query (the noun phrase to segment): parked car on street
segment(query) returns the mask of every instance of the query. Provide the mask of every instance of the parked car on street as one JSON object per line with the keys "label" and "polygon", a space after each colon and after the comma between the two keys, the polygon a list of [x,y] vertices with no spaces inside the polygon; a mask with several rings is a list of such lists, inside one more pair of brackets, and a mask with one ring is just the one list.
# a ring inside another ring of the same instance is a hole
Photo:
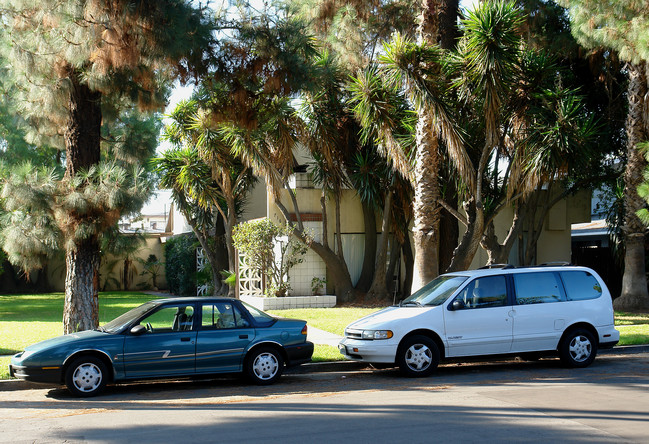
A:
{"label": "parked car on street", "polygon": [[280,378],[284,367],[310,362],[314,345],[307,340],[306,321],[276,318],[238,300],[227,298],[171,298],[151,301],[129,311],[95,330],[84,331],[49,339],[27,347],[24,351],[11,357],[10,374],[18,378],[37,382],[64,383],[73,394],[84,397],[98,395],[107,383],[138,379],[180,377],[242,372],[256,384],[269,384]]}
{"label": "parked car on street", "polygon": [[339,344],[339,351],[351,360],[380,364],[395,364],[407,376],[427,376],[433,372],[441,359],[493,355],[521,355],[534,358],[547,354],[557,354],[568,367],[587,367],[595,359],[598,348],[612,348],[619,340],[619,333],[614,327],[614,315],[611,296],[602,279],[591,269],[574,266],[545,266],[516,268],[510,265],[499,267],[443,274],[397,305],[389,307],[353,322],[345,330],[345,336]]}

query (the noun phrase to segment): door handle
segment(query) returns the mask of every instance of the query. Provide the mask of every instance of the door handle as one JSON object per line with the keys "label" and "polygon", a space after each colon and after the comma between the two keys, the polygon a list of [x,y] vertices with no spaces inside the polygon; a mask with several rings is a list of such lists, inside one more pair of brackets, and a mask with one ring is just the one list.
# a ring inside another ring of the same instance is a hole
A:
{"label": "door handle", "polygon": [[239,335],[239,339],[248,339],[248,335]]}
{"label": "door handle", "polygon": [[192,339],[189,337],[183,337],[179,340],[181,340],[181,342],[188,342]]}

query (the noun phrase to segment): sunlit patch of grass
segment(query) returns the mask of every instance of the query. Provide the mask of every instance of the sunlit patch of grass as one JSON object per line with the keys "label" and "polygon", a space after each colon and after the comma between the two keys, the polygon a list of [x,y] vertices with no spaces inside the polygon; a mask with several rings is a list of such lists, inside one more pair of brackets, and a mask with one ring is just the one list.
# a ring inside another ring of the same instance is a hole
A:
{"label": "sunlit patch of grass", "polygon": [[615,325],[636,325],[645,324],[649,325],[649,313],[642,314],[638,313],[615,312]]}
{"label": "sunlit patch of grass", "polygon": [[355,320],[379,310],[378,308],[340,307],[334,307],[332,308],[311,308],[303,309],[273,310],[268,312],[278,317],[282,317],[306,320],[309,325],[343,337],[345,327]]}
{"label": "sunlit patch of grass", "polygon": [[314,353],[312,357],[312,362],[317,362],[340,361],[345,360],[344,356],[342,355],[336,347],[328,345],[324,345],[314,344]]}
{"label": "sunlit patch of grass", "polygon": [[[0,349],[0,355],[14,354],[22,350],[28,345],[63,334],[62,318],[64,298],[64,293],[51,293],[47,294],[27,295],[0,295]],[[156,297],[151,295],[137,292],[101,292],[99,298],[99,312],[100,324],[106,323],[130,309]]]}
{"label": "sunlit patch of grass", "polygon": [[10,361],[10,357],[0,357],[0,380],[7,379],[11,379],[9,373],[9,368],[8,368]]}

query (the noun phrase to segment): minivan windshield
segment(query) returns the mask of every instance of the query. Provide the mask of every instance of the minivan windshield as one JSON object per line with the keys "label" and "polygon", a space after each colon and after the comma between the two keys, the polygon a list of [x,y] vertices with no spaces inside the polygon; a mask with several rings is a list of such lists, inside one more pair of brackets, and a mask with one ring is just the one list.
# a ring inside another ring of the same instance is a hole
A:
{"label": "minivan windshield", "polygon": [[469,278],[465,276],[442,275],[436,278],[424,286],[416,292],[401,302],[400,305],[418,305],[437,306],[443,303]]}

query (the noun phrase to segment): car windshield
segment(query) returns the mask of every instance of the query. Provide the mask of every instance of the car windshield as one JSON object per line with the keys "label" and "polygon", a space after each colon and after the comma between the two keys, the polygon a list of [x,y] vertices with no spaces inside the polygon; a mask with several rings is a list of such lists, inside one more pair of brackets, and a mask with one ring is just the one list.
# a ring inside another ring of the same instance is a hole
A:
{"label": "car windshield", "polygon": [[427,284],[399,304],[402,306],[412,305],[419,306],[423,305],[432,306],[436,306],[440,305],[445,301],[458,289],[460,285],[468,279],[466,276],[443,275],[438,277]]}
{"label": "car windshield", "polygon": [[148,302],[131,310],[130,310],[111,321],[99,328],[99,330],[109,333],[119,333],[124,327],[150,310],[157,305],[152,302]]}

